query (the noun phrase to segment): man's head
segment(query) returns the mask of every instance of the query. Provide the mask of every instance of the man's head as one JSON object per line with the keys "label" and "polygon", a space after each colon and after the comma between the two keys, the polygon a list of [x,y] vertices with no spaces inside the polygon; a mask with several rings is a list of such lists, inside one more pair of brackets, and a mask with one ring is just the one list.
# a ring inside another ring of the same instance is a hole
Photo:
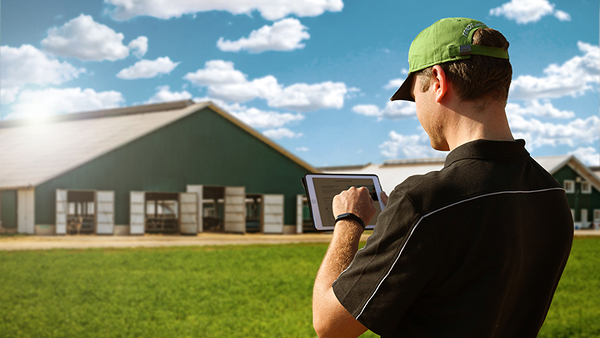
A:
{"label": "man's head", "polygon": [[409,74],[406,80],[390,100],[400,100],[415,101],[410,92],[413,79],[418,76],[420,80],[416,87],[425,89],[431,76],[431,67],[435,65],[441,66],[462,101],[472,101],[484,98],[506,101],[512,75],[512,68],[508,59],[508,51],[509,43],[501,33],[488,27],[480,21],[464,18],[449,18],[440,20],[421,32],[412,43],[409,52]]}

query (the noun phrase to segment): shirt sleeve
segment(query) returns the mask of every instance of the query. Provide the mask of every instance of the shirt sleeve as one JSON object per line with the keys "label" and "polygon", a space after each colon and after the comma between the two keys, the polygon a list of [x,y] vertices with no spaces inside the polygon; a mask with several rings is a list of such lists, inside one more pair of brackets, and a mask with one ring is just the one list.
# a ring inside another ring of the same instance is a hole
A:
{"label": "shirt sleeve", "polygon": [[378,218],[374,231],[363,248],[358,251],[350,265],[333,284],[333,290],[338,300],[355,318],[372,331],[383,336],[392,333],[407,311],[431,279],[437,268],[434,240],[427,224],[406,195],[396,188],[391,194],[387,205]]}

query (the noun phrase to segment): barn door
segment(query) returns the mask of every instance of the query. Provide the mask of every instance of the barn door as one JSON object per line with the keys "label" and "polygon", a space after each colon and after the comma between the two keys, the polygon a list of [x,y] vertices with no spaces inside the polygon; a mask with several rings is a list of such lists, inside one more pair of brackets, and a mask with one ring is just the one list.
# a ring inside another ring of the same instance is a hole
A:
{"label": "barn door", "polygon": [[187,185],[186,190],[189,193],[196,193],[197,197],[197,208],[196,206],[197,214],[197,222],[198,226],[197,229],[198,233],[203,232],[203,211],[202,207],[203,199],[203,186],[201,185]]}
{"label": "barn door", "polygon": [[304,202],[306,199],[305,195],[300,195],[300,194],[296,196],[296,233],[300,234],[303,233],[304,207]]}
{"label": "barn door", "polygon": [[145,192],[140,192],[130,191],[130,234],[143,235],[145,232]]}
{"label": "barn door", "polygon": [[198,213],[197,210],[197,199],[198,195],[194,192],[190,192],[186,193],[179,193],[180,207],[180,233],[187,234],[196,235],[198,231],[197,218]]}
{"label": "barn door", "polygon": [[25,190],[17,190],[17,220],[18,232],[28,234],[34,234],[35,230],[35,226],[34,215],[35,211],[34,206],[35,195],[33,189],[29,189]]}
{"label": "barn door", "polygon": [[283,222],[284,195],[263,195],[263,233],[276,233],[280,234],[283,233]]}
{"label": "barn door", "polygon": [[107,234],[112,235],[114,232],[114,191],[96,191],[96,234]]}
{"label": "barn door", "polygon": [[56,235],[62,235],[66,234],[67,218],[67,190],[63,190],[57,189],[56,192]]}
{"label": "barn door", "polygon": [[245,215],[245,187],[225,187],[224,200],[224,229],[226,232],[245,233],[246,228]]}

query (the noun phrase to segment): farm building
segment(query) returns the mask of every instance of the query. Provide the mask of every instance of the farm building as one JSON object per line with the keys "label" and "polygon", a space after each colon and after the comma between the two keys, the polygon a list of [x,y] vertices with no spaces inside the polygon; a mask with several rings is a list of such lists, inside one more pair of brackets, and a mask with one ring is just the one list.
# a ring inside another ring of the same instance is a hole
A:
{"label": "farm building", "polygon": [[[565,188],[576,228],[600,228],[600,178],[574,156],[559,156],[535,157],[536,161],[556,178]],[[428,158],[426,159],[396,160],[387,161],[382,164],[372,164],[336,167],[323,167],[318,169],[326,173],[366,173],[378,175],[384,191],[388,193],[392,191],[396,185],[403,181],[411,175],[422,174],[435,170],[443,169],[445,158]]]}
{"label": "farm building", "polygon": [[0,231],[43,235],[66,234],[100,234],[113,235],[156,233],[194,234],[205,231],[233,232],[296,233],[299,195],[305,194],[300,179],[305,173],[318,171],[261,134],[210,102],[196,103],[190,100],[100,111],[52,116],[45,121],[17,120],[0,121]]}

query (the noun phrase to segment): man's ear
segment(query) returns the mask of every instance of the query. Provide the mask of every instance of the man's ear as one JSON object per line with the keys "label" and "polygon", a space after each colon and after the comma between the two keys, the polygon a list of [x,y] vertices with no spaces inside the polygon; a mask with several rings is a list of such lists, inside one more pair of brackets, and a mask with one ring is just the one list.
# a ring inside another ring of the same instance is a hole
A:
{"label": "man's ear", "polygon": [[449,85],[448,79],[442,67],[438,65],[432,66],[432,83],[434,91],[435,97],[437,103],[441,103],[447,93]]}

